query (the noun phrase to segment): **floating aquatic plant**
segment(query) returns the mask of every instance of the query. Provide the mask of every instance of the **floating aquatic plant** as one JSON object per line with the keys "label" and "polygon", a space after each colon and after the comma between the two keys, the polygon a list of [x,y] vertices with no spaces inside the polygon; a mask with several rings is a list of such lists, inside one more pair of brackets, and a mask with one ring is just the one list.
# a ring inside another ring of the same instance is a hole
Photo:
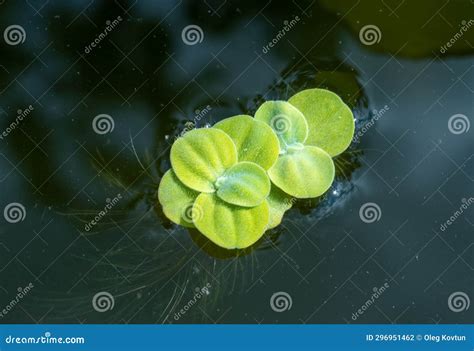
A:
{"label": "floating aquatic plant", "polygon": [[170,220],[180,225],[196,229],[217,245],[229,249],[240,249],[248,247],[260,239],[265,231],[279,225],[285,212],[293,205],[294,199],[313,198],[323,195],[331,186],[335,173],[332,157],[342,153],[350,144],[354,131],[354,121],[351,110],[336,94],[324,89],[309,89],[297,93],[287,101],[268,101],[262,104],[253,117],[246,115],[238,115],[222,120],[212,127],[191,130],[175,141],[171,149],[171,169],[166,172],[159,185],[158,197],[164,213]]}
{"label": "floating aquatic plant", "polygon": [[309,89],[299,92],[290,98],[289,102],[303,113],[308,123],[309,131],[306,144],[319,147],[326,151],[329,155],[334,156],[338,155],[348,148],[352,140],[355,127],[354,118],[351,110],[342,100],[339,96],[329,90],[321,89]]}

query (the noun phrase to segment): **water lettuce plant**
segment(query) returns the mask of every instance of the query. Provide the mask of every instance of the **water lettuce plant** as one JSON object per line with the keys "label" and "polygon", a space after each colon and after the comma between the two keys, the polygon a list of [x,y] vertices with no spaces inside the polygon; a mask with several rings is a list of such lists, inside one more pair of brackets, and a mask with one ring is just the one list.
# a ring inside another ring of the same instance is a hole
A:
{"label": "water lettuce plant", "polygon": [[290,209],[295,199],[314,198],[322,195],[330,188],[335,176],[333,157],[343,152],[350,145],[354,131],[354,119],[351,111],[338,95],[323,89],[308,89],[298,93],[286,101],[267,101],[260,106],[254,116],[240,115],[229,117],[208,128],[190,130],[175,141],[171,148],[170,158],[172,168],[165,173],[159,185],[158,198],[164,213],[174,223],[196,229],[214,243],[226,249],[240,249],[248,247],[260,239],[265,231],[279,225],[285,212]]}

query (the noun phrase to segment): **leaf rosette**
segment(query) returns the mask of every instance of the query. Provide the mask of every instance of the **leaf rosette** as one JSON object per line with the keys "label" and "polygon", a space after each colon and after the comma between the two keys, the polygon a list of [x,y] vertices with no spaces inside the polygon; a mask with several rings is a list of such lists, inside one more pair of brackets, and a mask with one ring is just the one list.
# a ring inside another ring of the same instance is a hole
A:
{"label": "leaf rosette", "polygon": [[335,171],[332,157],[342,153],[350,144],[354,131],[354,122],[352,112],[336,94],[322,89],[309,89],[296,94],[288,101],[268,101],[262,104],[253,117],[246,115],[236,115],[218,122],[214,127],[191,130],[175,141],[172,146],[170,156],[172,168],[165,173],[159,185],[158,198],[166,217],[175,223],[186,227],[195,228],[215,244],[227,249],[241,249],[251,246],[261,238],[265,231],[279,225],[286,211],[291,208],[296,199],[311,198],[323,195],[330,187],[334,179]]}

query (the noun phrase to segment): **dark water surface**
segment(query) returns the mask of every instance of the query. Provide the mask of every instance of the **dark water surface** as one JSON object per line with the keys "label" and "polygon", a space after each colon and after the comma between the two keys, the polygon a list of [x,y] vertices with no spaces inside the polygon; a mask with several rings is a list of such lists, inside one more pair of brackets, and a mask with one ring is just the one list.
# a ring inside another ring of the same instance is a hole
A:
{"label": "dark water surface", "polygon": [[[11,25],[21,25],[20,39],[0,37],[0,131],[0,182],[2,211],[14,202],[22,221],[5,215],[0,218],[0,308],[11,306],[0,318],[1,323],[467,323],[474,322],[473,308],[465,308],[474,296],[474,220],[473,65],[474,25],[466,29],[444,53],[442,48],[473,16],[474,3],[467,1],[419,1],[409,4],[392,1],[295,1],[291,2],[221,1],[5,1],[0,5],[1,33]],[[336,159],[338,178],[323,199],[299,202],[285,216],[283,223],[250,249],[238,252],[220,250],[198,233],[172,224],[162,214],[155,195],[161,175],[169,168],[169,147],[185,127],[207,126],[234,114],[253,113],[265,99],[286,99],[302,89],[322,86],[338,93],[353,109],[359,136],[350,149]],[[93,119],[100,114],[110,115],[114,128],[102,135],[93,129]],[[199,25],[198,42],[191,46],[181,35],[187,25]],[[111,303],[103,313],[93,306],[94,295],[99,294]],[[375,40],[358,36],[364,25],[376,25]],[[359,211],[369,205],[378,220],[364,217]],[[95,225],[86,226],[107,207],[112,208]],[[270,299],[276,292],[283,304],[272,308]],[[273,38],[274,47],[264,49]]]}

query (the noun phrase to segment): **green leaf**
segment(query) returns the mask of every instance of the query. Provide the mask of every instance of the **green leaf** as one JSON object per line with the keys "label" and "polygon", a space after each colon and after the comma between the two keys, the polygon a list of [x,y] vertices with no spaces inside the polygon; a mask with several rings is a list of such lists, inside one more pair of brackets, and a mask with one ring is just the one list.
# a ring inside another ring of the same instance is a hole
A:
{"label": "green leaf", "polygon": [[224,132],[218,129],[212,128],[203,128],[189,131],[182,137],[175,141],[171,149],[171,161],[172,167],[177,176],[182,183],[194,190],[202,192],[213,192],[216,190],[214,184],[219,176],[223,175],[224,171],[237,163],[237,153],[235,145],[230,137]]}
{"label": "green leaf", "polygon": [[171,168],[165,173],[160,182],[158,193],[158,198],[166,217],[175,223],[188,227],[194,227],[193,222],[193,204],[199,193],[190,189],[180,182]]}
{"label": "green leaf", "polygon": [[325,151],[317,147],[311,146],[305,146],[300,149],[291,149],[288,153],[281,155],[275,164],[268,172],[270,178],[273,183],[288,194],[297,198],[309,198],[318,197],[328,190],[332,183],[335,171],[332,159]]}
{"label": "green leaf", "polygon": [[256,163],[266,170],[270,168],[275,162],[278,156],[280,145],[277,137],[271,128],[266,124],[247,115],[237,115],[223,120],[214,125],[214,127],[222,130],[230,136],[236,145],[239,161],[247,161]]}
{"label": "green leaf", "polygon": [[304,143],[308,135],[308,125],[304,116],[299,110],[289,103],[285,101],[267,101],[261,105],[255,114],[255,119],[259,120],[266,123],[271,127],[278,137],[280,142],[280,149],[285,151],[288,146],[297,143]]}
{"label": "green leaf", "polygon": [[227,249],[240,249],[248,247],[258,241],[264,233],[269,220],[269,209],[268,204],[265,200],[260,205],[250,208],[233,205],[222,200],[215,194],[210,194],[203,193],[198,196],[195,202],[192,210],[200,215],[195,217],[194,223],[198,230],[209,239],[216,244]]}
{"label": "green leaf", "polygon": [[248,207],[256,206],[262,203],[268,195],[270,191],[270,181],[264,169],[256,164],[251,162],[240,162],[230,168],[216,181],[217,195],[223,200],[231,204]]}
{"label": "green leaf", "polygon": [[355,126],[352,112],[339,96],[330,91],[322,89],[308,89],[298,93],[289,99],[290,103],[298,108],[305,115],[309,128],[309,134],[305,144],[319,147],[323,149],[333,157],[345,151],[352,141]]}
{"label": "green leaf", "polygon": [[281,223],[283,216],[286,211],[291,208],[293,204],[295,199],[284,192],[272,184],[271,190],[269,196],[267,197],[267,201],[269,205],[270,215],[269,223],[266,229],[271,229],[276,227]]}

